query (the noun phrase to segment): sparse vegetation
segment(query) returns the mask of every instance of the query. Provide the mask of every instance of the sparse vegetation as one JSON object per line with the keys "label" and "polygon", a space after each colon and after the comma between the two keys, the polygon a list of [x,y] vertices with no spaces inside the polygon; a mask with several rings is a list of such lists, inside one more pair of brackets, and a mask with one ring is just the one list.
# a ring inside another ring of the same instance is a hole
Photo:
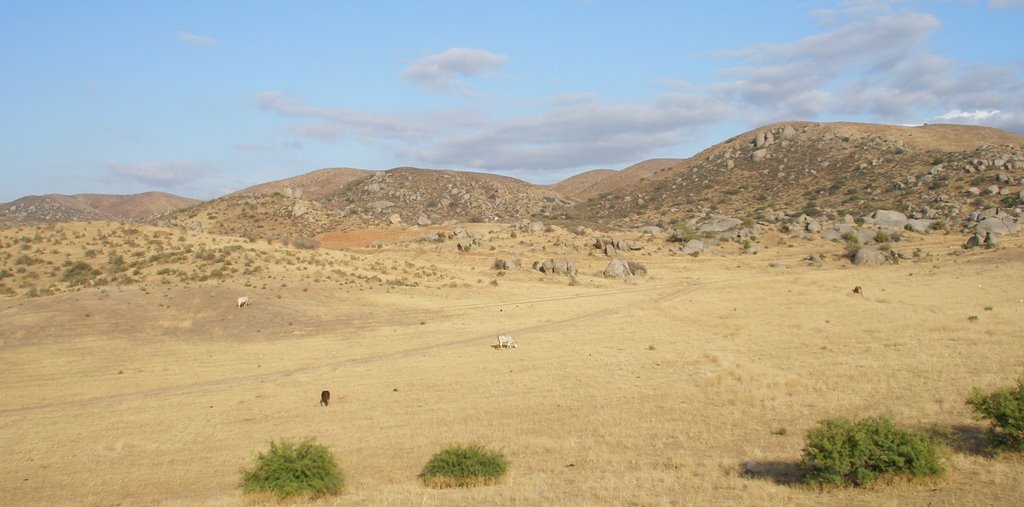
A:
{"label": "sparse vegetation", "polygon": [[449,447],[435,454],[428,462],[423,470],[421,477],[426,485],[438,488],[467,487],[492,484],[498,481],[505,473],[508,466],[508,462],[502,453],[475,444],[471,445]]}
{"label": "sparse vegetation", "polygon": [[940,464],[935,443],[924,433],[901,428],[885,417],[875,417],[854,421],[841,418],[825,420],[808,432],[806,444],[800,466],[805,472],[804,481],[813,484],[838,485],[848,484],[860,486],[874,481],[884,476],[932,476],[942,474],[944,469]]}
{"label": "sparse vegetation", "polygon": [[1018,379],[1016,387],[998,389],[987,394],[976,387],[972,392],[967,401],[978,419],[989,421],[988,433],[995,447],[1001,449],[1011,449],[1024,452],[1024,375]]}
{"label": "sparse vegetation", "polygon": [[315,498],[339,493],[344,486],[345,477],[330,450],[311,437],[298,443],[287,440],[269,442],[269,451],[257,454],[255,466],[251,469],[243,469],[239,487],[246,493],[270,493],[282,498],[297,496],[309,496]]}

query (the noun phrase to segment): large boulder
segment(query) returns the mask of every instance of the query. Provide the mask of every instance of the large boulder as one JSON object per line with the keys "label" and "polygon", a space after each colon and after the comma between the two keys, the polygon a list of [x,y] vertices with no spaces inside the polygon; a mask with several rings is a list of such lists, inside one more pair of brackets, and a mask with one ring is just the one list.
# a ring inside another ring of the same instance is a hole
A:
{"label": "large boulder", "polygon": [[855,254],[852,260],[853,264],[859,266],[873,266],[886,264],[889,260],[889,258],[884,252],[872,247],[861,247]]}
{"label": "large boulder", "polygon": [[936,221],[929,219],[908,219],[907,223],[907,227],[911,230],[915,232],[922,233],[929,232],[931,225]]}
{"label": "large boulder", "polygon": [[681,253],[685,255],[696,255],[700,253],[705,250],[705,245],[703,241],[694,239],[687,242],[686,243],[681,250]]}
{"label": "large boulder", "polygon": [[616,258],[611,260],[602,273],[604,277],[613,278],[627,278],[632,277],[633,274],[627,262],[621,259]]}
{"label": "large boulder", "polygon": [[891,227],[901,229],[907,225],[908,221],[908,217],[904,214],[896,211],[886,210],[876,210],[871,216],[875,224],[886,227]]}
{"label": "large boulder", "polygon": [[978,233],[1014,234],[1019,231],[1019,225],[1014,223],[996,218],[989,217],[981,220],[974,229]]}
{"label": "large boulder", "polygon": [[865,244],[870,242],[874,242],[877,235],[877,231],[870,229],[860,229],[855,232],[855,236],[860,244]]}
{"label": "large boulder", "polygon": [[634,231],[638,233],[643,234],[660,235],[665,231],[660,227],[651,225],[649,226],[645,226],[634,229]]}
{"label": "large boulder", "polygon": [[838,241],[842,239],[842,234],[835,228],[830,228],[823,231],[821,236],[823,240],[830,241],[834,241],[832,242]]}
{"label": "large boulder", "polygon": [[702,232],[707,232],[718,233],[727,231],[742,225],[742,220],[730,217],[718,217],[720,218],[715,218],[699,226],[698,230]]}

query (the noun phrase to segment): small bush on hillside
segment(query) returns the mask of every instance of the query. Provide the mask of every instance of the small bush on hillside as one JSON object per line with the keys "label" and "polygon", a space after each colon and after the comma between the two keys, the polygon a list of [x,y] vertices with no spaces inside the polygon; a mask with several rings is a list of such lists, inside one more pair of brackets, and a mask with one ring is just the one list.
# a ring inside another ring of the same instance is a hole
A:
{"label": "small bush on hillside", "polygon": [[66,268],[61,277],[63,281],[68,282],[70,286],[89,285],[101,273],[87,263],[83,261],[77,261]]}
{"label": "small bush on hillside", "polygon": [[299,495],[307,495],[315,497],[337,494],[344,487],[344,475],[329,449],[311,438],[296,443],[286,440],[279,442],[270,441],[270,451],[258,454],[255,467],[250,470],[243,469],[240,487],[244,493],[271,493],[281,498]]}
{"label": "small bush on hillside", "polygon": [[804,481],[813,484],[824,484],[839,485],[845,484],[860,485],[867,484],[887,475],[929,476],[942,474],[943,468],[939,462],[934,442],[922,433],[900,428],[884,416],[853,421],[841,418],[822,421],[819,426],[809,431],[800,466],[805,472]]}
{"label": "small bush on hillside", "polygon": [[465,487],[492,484],[498,481],[502,475],[506,472],[508,464],[506,459],[500,452],[491,450],[479,445],[449,447],[435,454],[427,463],[421,475],[423,480],[426,485],[439,488],[458,487]]}
{"label": "small bush on hillside", "polygon": [[291,244],[297,248],[304,249],[318,249],[321,245],[320,241],[314,238],[301,237],[293,240]]}
{"label": "small bush on hillside", "polygon": [[994,445],[998,448],[1008,448],[1018,450],[1024,450],[1024,376],[1017,380],[1017,386],[1012,388],[1001,388],[987,394],[976,387],[966,402],[973,409],[977,418],[990,421],[988,431]]}

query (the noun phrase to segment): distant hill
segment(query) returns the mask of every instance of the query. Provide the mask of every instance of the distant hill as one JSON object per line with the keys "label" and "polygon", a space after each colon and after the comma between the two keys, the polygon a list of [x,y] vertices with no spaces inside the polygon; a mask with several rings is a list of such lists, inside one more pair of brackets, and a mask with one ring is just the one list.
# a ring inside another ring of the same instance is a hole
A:
{"label": "distant hill", "polygon": [[161,192],[146,192],[132,195],[80,194],[73,195],[51,194],[40,196],[27,196],[8,203],[0,204],[0,226],[5,227],[46,223],[90,220],[141,221],[157,215],[197,204],[201,201]]}
{"label": "distant hill", "polygon": [[774,220],[801,215],[841,218],[862,216],[881,208],[927,218],[959,221],[973,210],[1021,206],[1024,175],[1024,136],[992,128],[957,125],[896,126],[855,123],[823,123],[794,121],[767,125],[727,139],[687,159],[650,159],[618,171],[605,169],[586,172],[551,185],[534,185],[514,178],[484,173],[404,167],[381,171],[334,167],[257,185],[205,203],[157,192],[132,196],[64,195],[31,196],[0,206],[0,226],[75,220],[143,220],[155,224],[253,238],[308,237],[351,228],[427,226],[462,221],[551,221],[574,222],[601,228],[674,223],[699,215],[729,215],[751,221]]}
{"label": "distant hill", "polygon": [[585,200],[606,193],[612,193],[635,184],[659,171],[681,163],[685,159],[663,158],[646,160],[630,166],[620,171],[610,170],[597,170],[585,172],[549,186],[551,189],[577,200]]}
{"label": "distant hill", "polygon": [[289,197],[294,197],[309,200],[317,200],[339,191],[348,183],[355,180],[368,177],[373,174],[373,171],[350,168],[326,168],[304,174],[271,182],[255,185],[228,195],[271,194],[277,192]]}

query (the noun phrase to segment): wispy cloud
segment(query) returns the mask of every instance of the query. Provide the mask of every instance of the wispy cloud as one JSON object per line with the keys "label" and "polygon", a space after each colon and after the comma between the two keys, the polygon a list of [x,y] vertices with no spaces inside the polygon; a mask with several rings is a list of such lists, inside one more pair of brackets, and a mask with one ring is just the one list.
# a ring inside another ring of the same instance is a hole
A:
{"label": "wispy cloud", "polygon": [[988,7],[991,9],[1001,9],[1020,8],[1024,8],[1024,0],[990,0],[988,3]]}
{"label": "wispy cloud", "polygon": [[509,58],[505,55],[493,53],[485,50],[465,48],[451,48],[441,53],[428,55],[413,63],[401,73],[403,78],[425,88],[442,91],[469,92],[461,78],[483,75],[506,64]]}
{"label": "wispy cloud", "polygon": [[714,95],[680,87],[660,95],[652,103],[610,103],[588,94],[555,97],[542,112],[510,118],[498,118],[474,111],[449,111],[445,113],[413,114],[402,116],[378,115],[337,108],[322,108],[309,105],[299,99],[272,92],[259,95],[258,100],[265,109],[290,117],[320,120],[320,123],[288,125],[285,130],[312,139],[331,141],[350,136],[386,146],[396,158],[413,163],[436,167],[451,167],[496,170],[554,170],[639,160],[659,149],[674,146],[692,140],[700,128],[720,121],[735,114],[734,106]]}
{"label": "wispy cloud", "polygon": [[539,114],[504,120],[496,120],[481,128],[454,132],[430,144],[409,147],[398,154],[432,166],[460,166],[483,169],[555,170],[595,165],[633,162],[650,156],[650,152],[691,141],[700,129],[732,115],[734,111],[731,105],[707,95],[678,91],[661,95],[651,104],[628,104],[603,102],[595,98],[584,102],[579,96],[570,103],[555,101],[549,109]]}
{"label": "wispy cloud", "polygon": [[195,45],[210,46],[219,44],[220,41],[212,37],[186,32],[174,32],[174,37],[180,41]]}
{"label": "wispy cloud", "polygon": [[231,146],[235,149],[240,151],[259,152],[281,150],[300,150],[303,146],[302,142],[297,140],[291,140],[278,143],[263,144],[259,143],[237,143]]}
{"label": "wispy cloud", "polygon": [[135,164],[107,163],[106,168],[111,175],[117,179],[123,179],[132,180],[160,188],[168,188],[178,186],[197,179],[202,175],[202,167],[194,162],[182,161],[155,161]]}

